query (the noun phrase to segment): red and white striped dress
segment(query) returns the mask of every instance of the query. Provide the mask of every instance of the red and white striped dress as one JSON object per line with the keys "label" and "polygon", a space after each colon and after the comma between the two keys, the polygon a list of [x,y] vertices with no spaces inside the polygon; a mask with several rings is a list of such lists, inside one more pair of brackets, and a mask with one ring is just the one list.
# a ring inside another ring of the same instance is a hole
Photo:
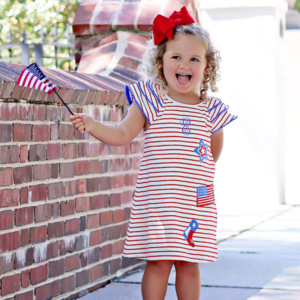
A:
{"label": "red and white striped dress", "polygon": [[142,81],[126,87],[125,92],[129,104],[136,102],[151,126],[145,133],[145,145],[139,173],[124,247],[123,256],[127,257],[150,260],[180,260],[192,262],[214,262],[218,257],[216,236],[217,222],[217,214],[214,195],[214,184],[215,165],[211,151],[211,134],[215,132],[237,118],[228,112],[228,106],[222,103],[220,99],[211,97],[198,104],[192,105],[178,102],[167,96],[158,96],[158,87],[151,83]]}

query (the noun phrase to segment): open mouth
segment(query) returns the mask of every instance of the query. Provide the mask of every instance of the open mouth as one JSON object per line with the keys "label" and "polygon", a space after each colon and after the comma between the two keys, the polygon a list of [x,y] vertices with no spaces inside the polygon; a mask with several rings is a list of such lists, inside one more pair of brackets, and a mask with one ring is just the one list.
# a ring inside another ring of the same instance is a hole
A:
{"label": "open mouth", "polygon": [[176,73],[176,76],[179,83],[183,85],[187,84],[191,79],[192,76],[190,74],[186,74]]}

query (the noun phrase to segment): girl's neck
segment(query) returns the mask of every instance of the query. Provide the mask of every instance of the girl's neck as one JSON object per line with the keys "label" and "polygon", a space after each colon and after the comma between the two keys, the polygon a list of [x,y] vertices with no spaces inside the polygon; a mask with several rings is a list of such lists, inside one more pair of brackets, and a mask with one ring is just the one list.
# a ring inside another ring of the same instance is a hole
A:
{"label": "girl's neck", "polygon": [[178,102],[184,103],[187,104],[197,104],[202,102],[203,100],[200,99],[200,95],[195,92],[187,93],[183,94],[176,92],[170,91],[167,93],[169,97]]}

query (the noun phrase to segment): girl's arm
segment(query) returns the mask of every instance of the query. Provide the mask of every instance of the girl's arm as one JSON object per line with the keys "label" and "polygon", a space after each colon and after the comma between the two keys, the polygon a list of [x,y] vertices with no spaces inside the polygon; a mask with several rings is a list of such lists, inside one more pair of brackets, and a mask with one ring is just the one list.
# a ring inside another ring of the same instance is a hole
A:
{"label": "girl's arm", "polygon": [[219,158],[220,157],[223,146],[223,129],[221,129],[211,135],[211,149],[215,163],[216,162]]}
{"label": "girl's arm", "polygon": [[[137,104],[133,103],[130,108],[126,117],[117,125],[110,125],[101,123],[95,120],[86,114],[82,113],[78,113],[73,116],[71,114],[70,119],[78,132],[83,133],[89,133],[97,139],[107,144],[112,145],[125,145],[136,137],[144,127],[146,119],[140,110]],[[84,132],[84,128],[86,129]]]}

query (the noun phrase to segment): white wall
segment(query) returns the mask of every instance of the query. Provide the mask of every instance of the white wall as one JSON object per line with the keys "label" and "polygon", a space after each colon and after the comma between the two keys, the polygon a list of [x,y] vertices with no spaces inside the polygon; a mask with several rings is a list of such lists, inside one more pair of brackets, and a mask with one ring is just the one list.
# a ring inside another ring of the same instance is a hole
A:
{"label": "white wall", "polygon": [[290,204],[300,204],[300,155],[300,30],[289,30],[285,33],[284,44],[284,55],[282,58],[282,72],[283,76],[282,81],[284,102],[285,124],[284,130],[285,134],[284,144],[285,148],[285,172],[286,194],[286,201]]}
{"label": "white wall", "polygon": [[281,196],[284,192],[280,169],[284,169],[284,163],[279,154],[280,149],[279,142],[281,135],[279,125],[282,120],[278,117],[281,103],[278,94],[278,62],[281,51],[282,38],[280,38],[280,21],[285,25],[285,14],[287,10],[287,3],[283,1],[249,0],[232,1],[208,0],[200,0],[202,20],[202,26],[210,32],[216,46],[220,49],[222,58],[220,90],[216,95],[220,97],[222,101],[230,105],[230,111],[240,117],[224,129],[225,138],[224,149],[221,157],[216,166],[216,174],[215,181],[217,206],[221,213],[230,213],[233,207],[235,211],[263,210],[268,207],[279,204]]}

